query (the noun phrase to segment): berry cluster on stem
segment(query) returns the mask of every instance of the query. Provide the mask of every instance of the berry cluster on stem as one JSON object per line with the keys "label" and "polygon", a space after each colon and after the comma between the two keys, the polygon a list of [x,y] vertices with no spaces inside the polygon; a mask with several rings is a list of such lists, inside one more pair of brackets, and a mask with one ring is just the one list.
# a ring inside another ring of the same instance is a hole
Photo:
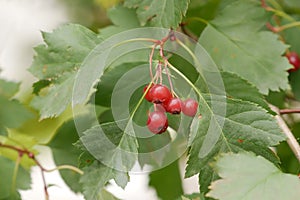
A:
{"label": "berry cluster on stem", "polygon": [[[184,101],[181,100],[175,92],[173,86],[170,73],[168,67],[169,63],[167,58],[164,54],[164,50],[163,50],[165,42],[169,40],[175,42],[176,38],[173,31],[171,30],[169,35],[161,40],[156,41],[150,53],[149,60],[149,65],[150,77],[152,81],[144,87],[144,98],[148,101],[154,104],[154,111],[148,114],[147,126],[150,131],[155,134],[160,134],[166,131],[168,127],[168,119],[166,113],[175,114],[180,114],[181,112],[186,115],[192,117],[196,115],[198,107],[198,103],[193,99],[187,99]],[[161,59],[158,62],[155,75],[153,77],[153,58],[155,50],[159,45],[159,55]],[[166,74],[170,88],[163,84],[163,79],[162,75],[163,69]]]}

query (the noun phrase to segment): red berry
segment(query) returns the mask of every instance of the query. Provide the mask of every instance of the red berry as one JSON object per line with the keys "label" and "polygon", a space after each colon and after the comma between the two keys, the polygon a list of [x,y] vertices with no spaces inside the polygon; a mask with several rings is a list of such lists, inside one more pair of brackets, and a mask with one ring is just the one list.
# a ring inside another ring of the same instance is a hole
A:
{"label": "red berry", "polygon": [[166,110],[164,106],[165,105],[159,104],[154,104],[155,108],[155,111],[166,112]]}
{"label": "red berry", "polygon": [[189,99],[185,100],[182,104],[182,112],[186,115],[192,117],[194,117],[196,115],[198,107],[198,103],[193,99]]}
{"label": "red berry", "polygon": [[167,112],[174,114],[179,114],[181,111],[181,107],[182,101],[178,98],[173,98],[166,104],[164,104],[164,106]]}
{"label": "red berry", "polygon": [[166,86],[158,84],[152,86],[149,92],[151,93],[149,94],[152,98],[152,102],[156,104],[165,103],[169,101],[172,97],[172,95],[168,88]]}
{"label": "red berry", "polygon": [[166,131],[166,130],[168,126],[168,120],[164,112],[159,111],[155,111],[149,114],[147,122],[147,126],[150,131],[155,134],[160,134]]}
{"label": "red berry", "polygon": [[[152,102],[153,99],[151,95],[150,91],[153,86],[153,85],[152,83],[149,89],[144,98],[148,101],[151,102]],[[146,85],[143,90],[144,94],[145,93],[149,85]]]}
{"label": "red berry", "polygon": [[297,53],[295,52],[290,52],[286,54],[286,56],[288,59],[290,64],[294,66],[294,68],[288,70],[288,72],[293,72],[297,71],[300,67],[300,59]]}

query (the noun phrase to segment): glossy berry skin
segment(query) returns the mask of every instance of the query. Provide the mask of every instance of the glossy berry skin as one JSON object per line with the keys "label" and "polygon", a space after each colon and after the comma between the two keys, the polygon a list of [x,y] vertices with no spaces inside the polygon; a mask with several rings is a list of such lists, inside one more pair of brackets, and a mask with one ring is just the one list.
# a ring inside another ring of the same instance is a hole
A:
{"label": "glossy berry skin", "polygon": [[293,72],[297,71],[300,67],[300,59],[297,53],[295,52],[290,52],[286,54],[286,56],[288,59],[290,64],[294,66],[294,68],[288,70],[289,72]]}
{"label": "glossy berry skin", "polygon": [[192,117],[194,117],[196,115],[198,107],[198,105],[197,101],[196,101],[193,99],[189,99],[185,100],[182,104],[182,112],[186,115]]}
{"label": "glossy berry skin", "polygon": [[[145,98],[147,101],[152,102],[153,99],[152,98],[150,91],[153,86],[152,83],[149,89],[144,98]],[[146,85],[143,90],[144,94],[145,93],[149,85]]]}
{"label": "glossy berry skin", "polygon": [[152,99],[152,102],[156,104],[165,103],[169,101],[172,97],[172,95],[169,89],[165,86],[160,84],[155,84],[157,85],[153,85],[149,92],[150,99]]}
{"label": "glossy berry skin", "polygon": [[168,126],[168,121],[167,117],[164,112],[159,111],[155,111],[151,113],[150,113],[148,117],[147,124],[148,129],[153,133],[156,134],[160,134],[166,131],[166,130]]}
{"label": "glossy berry skin", "polygon": [[165,107],[163,104],[154,104],[155,107],[155,111],[160,111],[164,113],[166,112],[166,108]]}
{"label": "glossy berry skin", "polygon": [[168,103],[164,104],[163,104],[167,112],[171,113],[172,114],[180,114],[181,110],[182,101],[178,98],[172,98]]}

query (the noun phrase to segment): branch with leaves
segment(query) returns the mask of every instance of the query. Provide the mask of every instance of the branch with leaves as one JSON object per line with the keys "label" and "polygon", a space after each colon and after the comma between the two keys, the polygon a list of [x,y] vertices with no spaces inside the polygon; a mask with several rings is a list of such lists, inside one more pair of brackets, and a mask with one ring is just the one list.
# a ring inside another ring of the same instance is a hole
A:
{"label": "branch with leaves", "polygon": [[289,128],[282,117],[281,118],[281,114],[285,114],[290,113],[291,110],[288,110],[288,112],[285,111],[283,112],[273,105],[269,105],[272,110],[278,114],[275,117],[278,123],[278,124],[287,138],[287,142],[297,159],[300,164],[300,146],[298,142]]}
{"label": "branch with leaves", "polygon": [[[103,188],[113,179],[118,186],[125,188],[130,179],[128,173],[138,163],[141,167],[150,166],[158,171],[150,173],[150,183],[162,200],[181,199],[188,200],[212,198],[223,200],[239,200],[241,196],[249,195],[257,200],[296,199],[300,196],[299,181],[297,177],[284,174],[278,167],[284,167],[283,171],[298,175],[299,169],[294,163],[300,162],[300,149],[295,129],[300,125],[296,115],[286,115],[290,121],[285,121],[282,115],[300,113],[298,108],[287,108],[287,96],[292,97],[295,105],[300,102],[299,83],[300,53],[298,12],[288,11],[281,1],[274,0],[250,1],[246,0],[224,1],[206,1],[199,4],[192,1],[166,0],[155,1],[145,0],[123,0],[106,12],[112,23],[96,33],[79,24],[65,24],[49,33],[42,32],[44,43],[36,47],[33,62],[29,70],[38,80],[33,86],[33,93],[26,99],[26,103],[16,100],[14,96],[18,90],[18,85],[0,80],[0,139],[13,138],[11,143],[0,143],[1,152],[9,164],[0,163],[0,167],[10,167],[15,179],[22,166],[29,166],[33,163],[38,166],[42,174],[46,199],[50,198],[44,174],[54,170],[69,169],[78,173],[63,173],[68,171],[59,171],[66,183],[75,192],[81,192],[87,200],[117,199]],[[177,160],[185,151],[188,155],[185,177],[199,175],[200,194],[184,195]],[[51,148],[57,168],[49,170],[38,161],[34,153],[28,150],[39,144],[45,144]],[[77,107],[88,109],[75,114],[71,112],[70,105]],[[273,193],[262,196],[256,192],[266,188]],[[161,94],[151,89],[152,84],[165,91]],[[276,189],[276,183],[286,186],[284,192]],[[11,150],[17,152],[17,159],[11,156]],[[284,141],[288,142],[288,147],[280,148]],[[193,101],[187,113],[187,102]],[[267,102],[285,108],[280,110]],[[258,173],[262,166],[266,167],[264,172]],[[274,153],[269,147],[278,148]],[[63,164],[68,163],[80,169]],[[160,165],[168,167],[159,170]],[[31,180],[28,174],[24,180]],[[271,109],[277,113],[275,118]],[[158,113],[159,120],[153,116]],[[172,179],[172,183],[164,182]]]}
{"label": "branch with leaves", "polygon": [[18,156],[16,162],[16,166],[14,171],[12,188],[15,188],[15,184],[18,172],[18,168],[20,164],[21,160],[24,155],[25,155],[29,156],[27,157],[33,160],[36,165],[40,168],[43,182],[44,193],[45,195],[45,200],[49,200],[48,186],[46,182],[45,176],[45,172],[51,172],[57,170],[68,169],[73,171],[77,173],[82,175],[83,173],[83,171],[73,166],[65,165],[59,166],[53,169],[47,169],[41,165],[41,163],[37,160],[35,155],[33,152],[29,151],[26,149],[21,149],[21,148],[10,145],[4,144],[0,142],[0,148],[4,148],[12,150],[17,152],[18,154]]}

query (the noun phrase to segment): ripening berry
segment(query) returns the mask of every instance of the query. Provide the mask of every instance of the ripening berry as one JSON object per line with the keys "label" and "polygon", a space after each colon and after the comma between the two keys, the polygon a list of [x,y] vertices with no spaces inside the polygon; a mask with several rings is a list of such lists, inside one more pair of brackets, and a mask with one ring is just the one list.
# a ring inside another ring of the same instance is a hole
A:
{"label": "ripening berry", "polygon": [[300,67],[300,59],[297,53],[295,52],[290,52],[286,54],[286,56],[288,59],[290,64],[293,65],[294,68],[288,70],[288,72],[293,72],[297,71]]}
{"label": "ripening berry", "polygon": [[150,113],[148,117],[147,124],[148,129],[153,133],[156,134],[160,134],[166,131],[166,130],[168,126],[168,121],[167,117],[164,112],[159,111],[155,111],[151,113]]}
{"label": "ripening berry", "polygon": [[169,101],[172,97],[172,95],[170,91],[165,85],[157,84],[155,85],[153,85],[149,91],[149,95],[152,100],[152,102],[156,104],[165,103]]}
{"label": "ripening berry", "polygon": [[163,104],[167,112],[171,113],[172,114],[180,114],[181,110],[181,106],[182,102],[179,98],[172,98],[167,104]]}
{"label": "ripening berry", "polygon": [[[152,83],[144,98],[148,101],[151,102],[152,102],[152,99],[153,101],[151,94],[150,96],[150,91],[153,86],[153,85]],[[146,85],[143,90],[144,94],[145,93],[149,85]]]}
{"label": "ripening berry", "polygon": [[185,100],[182,104],[182,107],[181,108],[183,113],[188,116],[193,117],[196,115],[198,107],[198,105],[197,101],[196,101],[193,99],[189,99]]}

